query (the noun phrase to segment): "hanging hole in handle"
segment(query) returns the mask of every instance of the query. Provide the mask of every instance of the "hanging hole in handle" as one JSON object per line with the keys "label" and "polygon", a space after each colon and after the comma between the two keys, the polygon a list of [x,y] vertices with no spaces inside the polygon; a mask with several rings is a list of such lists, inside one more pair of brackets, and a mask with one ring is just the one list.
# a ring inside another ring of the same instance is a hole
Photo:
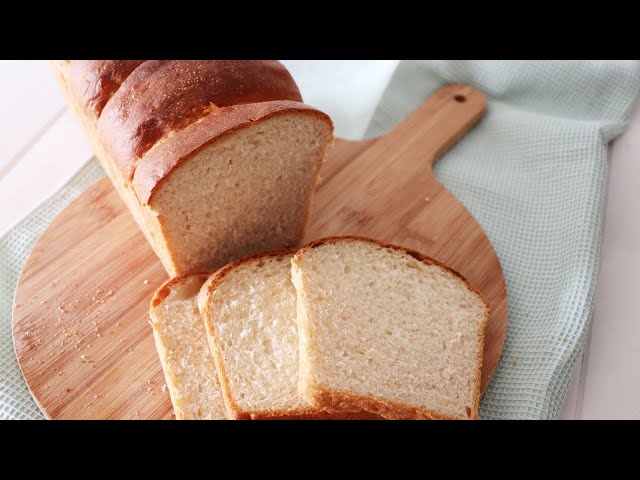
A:
{"label": "hanging hole in handle", "polygon": [[464,103],[466,101],[466,97],[462,95],[456,95],[454,98],[455,101],[459,103]]}

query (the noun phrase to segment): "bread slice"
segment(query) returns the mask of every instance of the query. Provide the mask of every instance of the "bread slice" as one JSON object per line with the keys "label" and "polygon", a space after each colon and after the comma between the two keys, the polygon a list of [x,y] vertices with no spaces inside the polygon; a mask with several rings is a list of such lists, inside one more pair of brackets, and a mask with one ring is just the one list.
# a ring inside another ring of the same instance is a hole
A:
{"label": "bread slice", "polygon": [[290,277],[290,267],[291,257],[295,251],[275,251],[239,260],[221,269],[208,280],[202,288],[199,297],[199,306],[205,320],[207,334],[221,381],[224,400],[229,418],[242,419],[259,419],[313,416],[322,413],[322,409],[312,407],[297,395],[298,373],[298,339],[295,319],[296,309],[296,296]]}
{"label": "bread slice", "polygon": [[319,408],[353,409],[360,408],[393,419],[476,419],[478,415],[484,335],[488,314],[488,305],[481,295],[458,273],[415,251],[359,237],[333,237],[312,242],[297,252],[292,261],[292,277],[297,293],[300,352],[300,394],[311,404]]}
{"label": "bread slice", "polygon": [[237,419],[374,419],[378,417],[356,409],[356,413],[333,411],[312,407],[298,395],[298,337],[296,321],[296,296],[290,274],[291,257],[296,250],[268,252],[236,261],[220,270],[208,280],[202,288],[199,297],[199,305],[204,317],[211,350],[214,354],[228,416]]}
{"label": "bread slice", "polygon": [[165,283],[156,293],[151,303],[150,316],[156,345],[177,419],[225,419],[226,415],[219,382],[213,359],[208,347],[204,325],[197,306],[197,293],[210,274],[194,274],[174,278]]}

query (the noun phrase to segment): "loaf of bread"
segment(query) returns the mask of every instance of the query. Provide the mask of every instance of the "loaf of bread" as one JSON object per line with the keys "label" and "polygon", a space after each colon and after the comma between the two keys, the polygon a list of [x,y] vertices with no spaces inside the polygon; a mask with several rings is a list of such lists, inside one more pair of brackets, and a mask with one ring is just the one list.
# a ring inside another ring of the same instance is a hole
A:
{"label": "loaf of bread", "polygon": [[55,61],[54,65],[66,96],[105,170],[170,275],[215,269],[240,256],[273,248],[287,248],[297,245],[303,235],[315,182],[327,149],[333,140],[333,125],[327,115],[303,103],[298,88],[286,68],[278,61],[166,60],[96,60],[92,61]]}
{"label": "loaf of bread", "polygon": [[167,385],[177,419],[195,420],[200,419],[225,419],[226,415],[220,385],[212,356],[207,343],[205,327],[197,307],[197,294],[209,275],[205,274],[191,274],[171,279],[158,289],[151,302],[150,314],[156,346],[162,365]]}
{"label": "loaf of bread", "polygon": [[476,419],[478,415],[485,324],[488,318],[488,305],[481,295],[454,271],[414,251],[368,239],[353,237],[334,237],[313,242],[297,252],[292,261],[292,277],[297,293],[297,319],[299,330],[300,394],[311,404],[319,408],[346,409],[360,408],[391,419]]}

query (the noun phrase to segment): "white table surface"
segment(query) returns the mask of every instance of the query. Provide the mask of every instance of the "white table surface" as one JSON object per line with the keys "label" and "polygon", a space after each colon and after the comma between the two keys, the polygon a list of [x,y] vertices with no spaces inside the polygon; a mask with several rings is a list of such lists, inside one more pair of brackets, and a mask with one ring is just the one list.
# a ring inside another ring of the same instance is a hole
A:
{"label": "white table surface", "polygon": [[[640,283],[636,278],[640,268],[640,116],[640,102],[636,102],[628,130],[614,143],[610,158],[610,173],[600,268],[591,331],[561,415],[562,419],[603,419],[640,418]],[[47,62],[35,61],[0,61],[0,130],[3,134],[0,144],[0,235],[58,190],[73,173],[93,155],[67,108]],[[327,112],[335,119],[337,135],[355,137],[362,133],[373,111],[362,107],[364,103],[375,105],[375,99],[360,99],[357,94],[358,81],[366,81],[370,60],[358,63],[359,78],[349,77],[353,82],[344,82],[345,76],[340,75],[345,102]],[[287,62],[293,73],[302,66],[296,62]],[[390,75],[396,62],[388,61],[386,67]],[[380,94],[386,79],[379,77]],[[301,93],[305,96],[305,85],[301,84]],[[315,105],[321,107],[322,99],[317,99]],[[312,68],[323,68],[322,61]]]}

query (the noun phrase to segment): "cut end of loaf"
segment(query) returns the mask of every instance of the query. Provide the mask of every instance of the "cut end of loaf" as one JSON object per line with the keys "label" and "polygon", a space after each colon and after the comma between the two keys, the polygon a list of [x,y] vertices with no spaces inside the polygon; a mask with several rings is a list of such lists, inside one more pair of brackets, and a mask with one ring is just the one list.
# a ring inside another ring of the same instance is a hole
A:
{"label": "cut end of loaf", "polygon": [[298,294],[300,349],[300,390],[305,399],[317,406],[339,408],[359,407],[389,418],[440,418],[477,419],[480,393],[480,373],[483,350],[484,331],[488,315],[487,303],[460,275],[415,251],[358,237],[334,237],[313,242],[299,251],[293,259],[292,277]]}
{"label": "cut end of loaf", "polygon": [[211,276],[211,273],[193,273],[178,276],[170,279],[161,286],[155,293],[151,301],[151,310],[158,306],[164,302],[180,301],[185,300],[190,300],[196,297],[205,281]]}
{"label": "cut end of loaf", "polygon": [[[321,163],[332,140],[332,128],[326,117],[311,109],[286,111],[260,121],[252,121],[189,154],[181,163],[170,167],[170,181],[157,181],[158,186],[149,202],[161,226],[176,272],[198,271],[215,269],[234,259],[257,252],[277,248],[287,248],[296,246],[304,234],[311,198]],[[140,164],[135,178],[150,178],[158,170],[159,160],[151,156],[165,156],[169,153],[158,151],[149,152],[150,157]],[[172,149],[180,142],[177,133],[172,144],[158,147]],[[173,152],[170,157],[177,160],[181,156]],[[186,136],[193,131],[186,129]],[[201,126],[195,125],[194,132]]]}

